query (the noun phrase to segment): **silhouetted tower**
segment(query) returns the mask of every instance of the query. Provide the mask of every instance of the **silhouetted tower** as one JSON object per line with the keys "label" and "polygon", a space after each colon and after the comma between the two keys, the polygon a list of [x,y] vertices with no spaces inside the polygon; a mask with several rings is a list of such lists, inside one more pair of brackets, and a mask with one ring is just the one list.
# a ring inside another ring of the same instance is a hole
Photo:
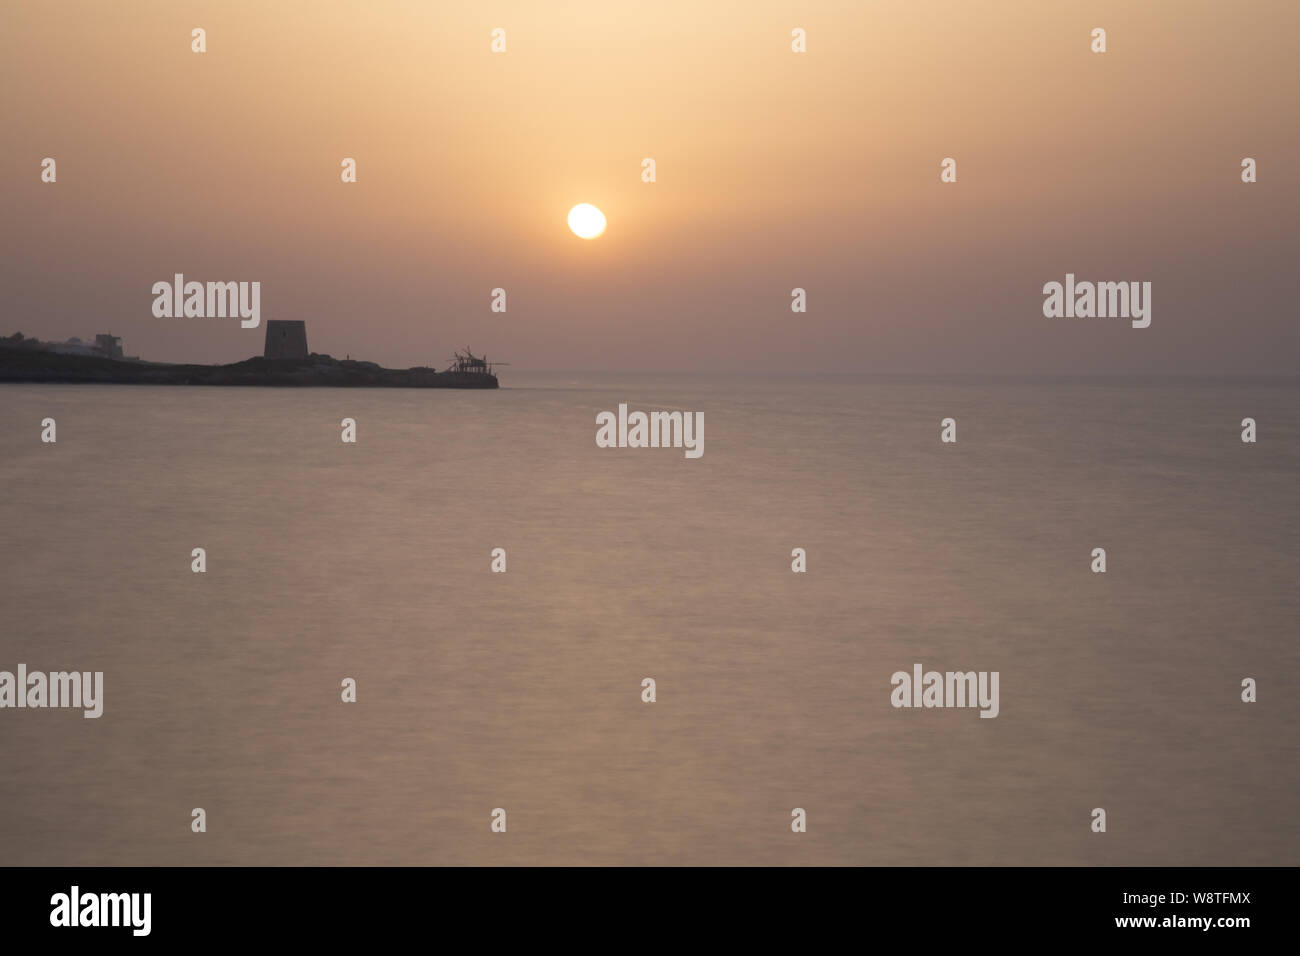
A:
{"label": "silhouetted tower", "polygon": [[268,320],[266,324],[266,333],[264,357],[268,359],[304,359],[309,357],[304,320]]}

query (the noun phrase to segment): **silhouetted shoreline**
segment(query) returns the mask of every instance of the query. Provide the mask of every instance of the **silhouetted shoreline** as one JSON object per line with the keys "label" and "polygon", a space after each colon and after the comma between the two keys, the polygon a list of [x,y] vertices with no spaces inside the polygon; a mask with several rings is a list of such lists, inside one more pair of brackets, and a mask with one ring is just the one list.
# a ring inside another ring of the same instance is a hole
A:
{"label": "silhouetted shoreline", "polygon": [[227,365],[175,364],[119,360],[94,356],[62,354],[48,350],[0,347],[0,382],[31,383],[315,387],[482,388],[498,388],[498,378],[492,373],[447,371],[442,373],[430,368],[388,369],[371,362],[335,359],[325,354],[298,359],[267,359],[260,356]]}

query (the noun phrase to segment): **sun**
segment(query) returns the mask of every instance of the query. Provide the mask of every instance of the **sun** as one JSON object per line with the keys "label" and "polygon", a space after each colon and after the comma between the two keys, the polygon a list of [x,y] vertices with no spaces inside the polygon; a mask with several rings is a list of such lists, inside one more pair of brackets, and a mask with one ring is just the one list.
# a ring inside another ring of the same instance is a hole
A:
{"label": "sun", "polygon": [[587,203],[581,203],[572,207],[568,214],[568,225],[575,235],[588,240],[598,238],[606,229],[606,219],[603,213],[596,207]]}

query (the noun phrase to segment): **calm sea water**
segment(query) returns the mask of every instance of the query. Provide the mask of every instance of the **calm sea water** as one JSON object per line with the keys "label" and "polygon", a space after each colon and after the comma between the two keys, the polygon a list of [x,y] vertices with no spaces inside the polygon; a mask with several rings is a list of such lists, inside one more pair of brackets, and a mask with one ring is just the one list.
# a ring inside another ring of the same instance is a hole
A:
{"label": "calm sea water", "polygon": [[[104,670],[105,715],[92,721],[71,710],[0,710],[0,864],[1300,864],[1297,617],[1300,550],[1300,392],[1294,383],[830,380],[515,374],[499,392],[0,386],[0,670]],[[595,415],[620,403],[705,412],[705,454],[596,448]],[[1000,711],[892,709],[890,675],[919,662],[929,669],[1000,671]],[[958,444],[940,444],[939,421],[957,419]],[[1241,678],[1259,681],[1258,704],[1240,702]],[[57,419],[57,445],[40,443],[40,420]],[[358,444],[340,442],[341,418],[357,419]],[[1092,808],[1108,810],[1108,833],[1089,832]],[[1108,573],[1089,572],[1092,548],[1107,549]],[[1258,420],[1259,443],[1242,444],[1239,422]],[[790,573],[793,547],[807,549],[808,573]],[[340,702],[342,678],[357,679],[358,703]],[[208,832],[190,832],[191,808],[207,810]],[[793,807],[807,810],[808,833],[790,832]],[[207,573],[190,572],[192,548],[207,549]],[[489,572],[495,547],[507,549],[508,573]],[[658,702],[641,703],[642,678],[656,678]],[[507,834],[489,831],[495,807],[507,809]]]}

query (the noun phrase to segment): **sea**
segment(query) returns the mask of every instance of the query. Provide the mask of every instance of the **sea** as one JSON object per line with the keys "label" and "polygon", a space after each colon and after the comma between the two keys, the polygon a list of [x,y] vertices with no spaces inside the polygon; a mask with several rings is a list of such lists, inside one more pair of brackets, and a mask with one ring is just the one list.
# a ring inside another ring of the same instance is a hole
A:
{"label": "sea", "polygon": [[[0,670],[103,672],[103,716],[88,720],[79,709],[0,708],[0,865],[1300,865],[1300,612],[1300,380],[1292,378],[992,378],[670,375],[506,371],[499,391],[0,385]],[[597,415],[619,408],[703,412],[705,450],[597,447]],[[969,707],[894,707],[893,674],[923,670],[999,673],[998,716]],[[1242,442],[1244,418],[1256,421],[1257,441]],[[341,441],[345,418],[356,422],[356,442]]]}

